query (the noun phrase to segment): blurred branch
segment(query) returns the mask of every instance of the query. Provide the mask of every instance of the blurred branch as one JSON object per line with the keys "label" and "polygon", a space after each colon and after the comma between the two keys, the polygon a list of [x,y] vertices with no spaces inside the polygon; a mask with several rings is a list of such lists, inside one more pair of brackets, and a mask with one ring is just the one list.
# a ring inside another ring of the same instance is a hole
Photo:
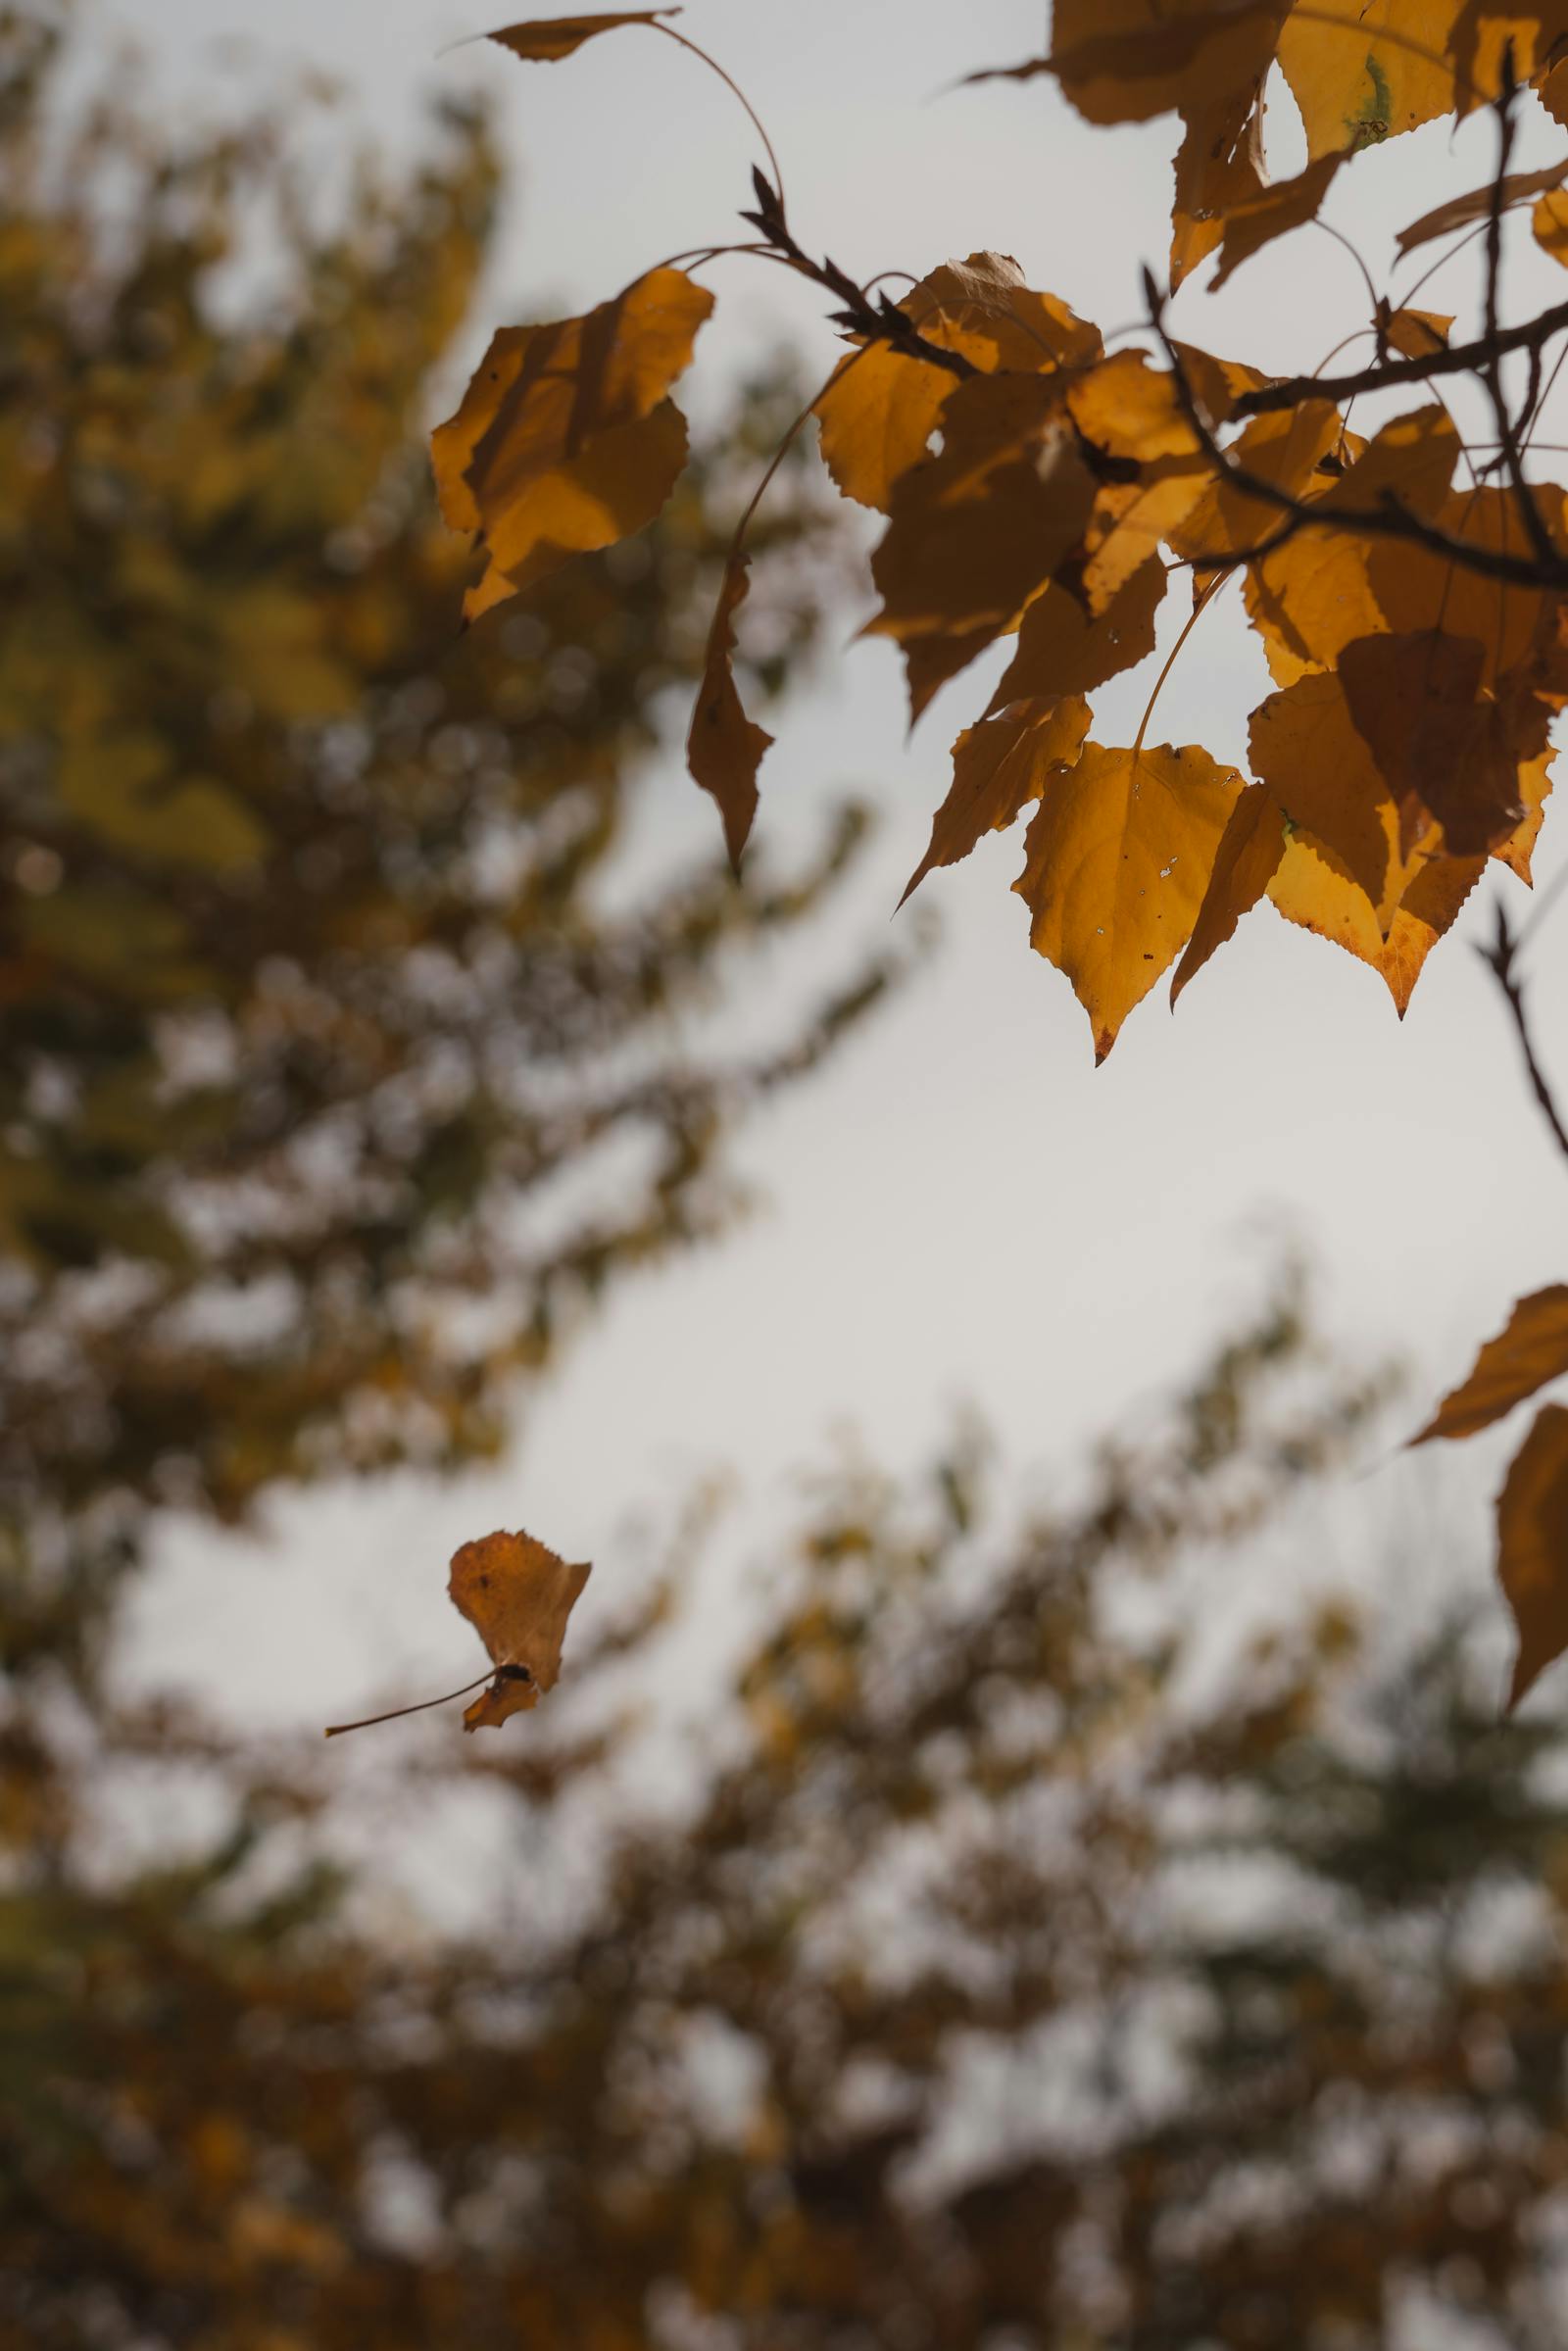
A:
{"label": "blurred branch", "polygon": [[1494,972],[1513,1019],[1535,1096],[1549,1126],[1559,1151],[1568,1159],[1568,1133],[1535,1051],[1524,1004],[1523,991],[1514,969],[1519,942],[1511,929],[1505,907],[1499,903],[1496,909],[1496,934],[1494,943],[1477,951]]}

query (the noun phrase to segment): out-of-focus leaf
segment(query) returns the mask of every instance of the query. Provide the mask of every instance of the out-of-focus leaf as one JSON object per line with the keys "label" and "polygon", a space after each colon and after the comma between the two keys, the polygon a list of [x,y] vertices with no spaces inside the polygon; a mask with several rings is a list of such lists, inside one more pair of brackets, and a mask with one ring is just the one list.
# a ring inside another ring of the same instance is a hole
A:
{"label": "out-of-focus leaf", "polygon": [[1431,1421],[1410,1442],[1415,1445],[1437,1438],[1465,1438],[1498,1420],[1551,1380],[1568,1373],[1568,1287],[1555,1285],[1518,1299],[1502,1332],[1483,1346],[1467,1378],[1445,1397]]}
{"label": "out-of-focus leaf", "polygon": [[498,1671],[496,1681],[465,1712],[465,1728],[498,1727],[515,1711],[531,1709],[558,1681],[566,1622],[591,1574],[591,1563],[568,1563],[527,1534],[499,1532],[462,1545],[452,1558],[449,1591],[456,1607],[474,1626]]}
{"label": "out-of-focus leaf", "polygon": [[1517,1624],[1518,1647],[1508,1697],[1509,1708],[1516,1706],[1539,1677],[1568,1646],[1568,1408],[1550,1403],[1543,1407],[1509,1468],[1497,1501],[1498,1578]]}

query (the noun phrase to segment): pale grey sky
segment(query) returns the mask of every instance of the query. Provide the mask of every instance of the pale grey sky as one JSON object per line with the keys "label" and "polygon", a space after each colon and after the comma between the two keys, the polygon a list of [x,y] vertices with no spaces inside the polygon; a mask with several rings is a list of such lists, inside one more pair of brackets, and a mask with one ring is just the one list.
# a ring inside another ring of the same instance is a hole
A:
{"label": "pale grey sky", "polygon": [[[1499,870],[1430,963],[1402,1028],[1376,975],[1261,908],[1169,1014],[1163,988],[1134,1016],[1101,1071],[1068,982],[1029,953],[1014,833],[926,883],[947,942],[920,981],[827,1071],[750,1129],[739,1159],[768,1204],[729,1245],[624,1289],[537,1401],[504,1467],[436,1491],[413,1480],[289,1500],[255,1543],[180,1530],[138,1607],[138,1670],[223,1689],[255,1721],[314,1726],[397,1681],[436,1689],[470,1648],[443,1593],[453,1545],[501,1522],[599,1562],[593,1598],[634,1571],[619,1532],[634,1511],[668,1509],[696,1473],[733,1466],[757,1498],[752,1530],[779,1505],[779,1480],[848,1421],[896,1467],[917,1460],[967,1397],[996,1425],[1014,1463],[1069,1462],[1076,1445],[1186,1367],[1253,1280],[1259,1220],[1294,1228],[1322,1262],[1329,1321],[1353,1347],[1407,1351],[1433,1384],[1446,1384],[1517,1294],[1568,1272],[1568,1186],[1527,1095],[1497,996],[1468,947],[1496,890],[1529,903]],[[781,153],[798,229],[860,274],[997,245],[1108,329],[1137,317],[1137,265],[1163,252],[1174,120],[1109,132],[1083,124],[1045,81],[948,88],[965,71],[1036,48],[1045,11],[1031,0],[692,0],[680,22],[746,83]],[[472,349],[503,319],[598,300],[662,255],[721,231],[743,194],[753,142],[734,101],[669,43],[626,32],[557,68],[525,68],[483,46],[437,56],[443,43],[506,18],[460,0],[121,0],[104,18],[137,32],[180,107],[304,61],[345,77],[356,122],[396,145],[412,136],[423,98],[481,79],[498,94],[521,174]],[[846,783],[871,792],[886,818],[858,917],[887,919],[946,786],[946,746],[988,697],[994,666],[957,681],[907,746],[893,650],[869,643],[827,658],[817,683],[781,716],[764,773],[760,838],[794,839],[802,811]],[[1218,298],[1183,291],[1182,332],[1279,369],[1310,367],[1365,311],[1355,268],[1333,240],[1306,230],[1246,267]],[[1326,208],[1383,269],[1395,228],[1490,169],[1489,125],[1437,126],[1359,159]],[[1164,691],[1151,740],[1199,741],[1244,764],[1247,711],[1270,686],[1258,652],[1224,604],[1205,616]],[[714,400],[729,370],[788,330],[832,359],[812,299],[778,272],[733,265],[700,367]],[[1568,906],[1532,958],[1545,1053],[1568,1090]],[[651,780],[644,822],[662,841],[697,840],[712,815],[669,759]],[[1142,670],[1098,698],[1096,738],[1130,740],[1152,677]],[[1412,1468],[1394,1462],[1361,1489],[1381,1525]],[[1433,306],[1462,309],[1475,295],[1472,256],[1437,284]],[[1542,873],[1563,863],[1566,817],[1548,811]],[[1471,1496],[1495,1474],[1495,1447],[1453,1475]],[[220,56],[222,35],[244,36],[251,60],[238,74]],[[1561,276],[1531,256],[1513,298]],[[722,1573],[744,1578],[748,1548],[720,1541]],[[1562,144],[1542,122],[1523,160]],[[1173,596],[1152,673],[1175,634]],[[844,636],[870,606],[850,595]]]}

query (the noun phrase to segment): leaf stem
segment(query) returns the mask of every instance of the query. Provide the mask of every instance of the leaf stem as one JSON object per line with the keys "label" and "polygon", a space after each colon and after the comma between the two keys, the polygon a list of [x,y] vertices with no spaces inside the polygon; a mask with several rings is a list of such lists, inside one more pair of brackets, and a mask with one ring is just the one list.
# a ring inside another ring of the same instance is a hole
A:
{"label": "leaf stem", "polygon": [[493,1667],[463,1688],[443,1696],[392,1709],[372,1717],[326,1728],[324,1736],[329,1738],[449,1703],[493,1679],[494,1671]]}

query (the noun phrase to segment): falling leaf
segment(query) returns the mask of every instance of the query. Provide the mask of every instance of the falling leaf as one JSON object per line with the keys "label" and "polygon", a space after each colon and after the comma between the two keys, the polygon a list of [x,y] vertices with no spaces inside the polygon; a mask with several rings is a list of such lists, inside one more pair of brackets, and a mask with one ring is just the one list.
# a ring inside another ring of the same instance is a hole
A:
{"label": "falling leaf", "polygon": [[954,745],[955,781],[934,819],[929,850],[904,889],[901,906],[933,867],[953,864],[967,857],[984,833],[1008,827],[1031,801],[1038,799],[1056,769],[1072,763],[1088,731],[1091,710],[1080,696],[1054,702],[1023,701],[964,731]]}
{"label": "falling leaf", "polygon": [[1184,988],[1213,954],[1232,937],[1242,916],[1262,899],[1285,852],[1286,814],[1265,785],[1247,784],[1232,808],[1216,852],[1211,876],[1194,923],[1193,932],[1172,978],[1170,999],[1173,1009]]}
{"label": "falling leaf", "polygon": [[1053,779],[1028,829],[1025,868],[1013,886],[1031,910],[1031,944],[1068,976],[1093,1024],[1097,1061],[1105,1058],[1123,1022],[1188,943],[1207,889],[1216,854],[1242,784],[1234,769],[1221,767],[1199,746],[1128,750],[1087,745],[1075,764]]}
{"label": "falling leaf", "polygon": [[758,807],[757,777],[760,761],[774,738],[745,715],[734,682],[732,664],[735,648],[734,615],[749,591],[749,557],[732,556],[726,567],[708,641],[706,660],[688,735],[687,748],[689,773],[719,807],[730,861],[737,873]]}
{"label": "falling leaf", "polygon": [[1001,634],[1078,543],[1091,511],[1094,485],[1050,378],[1011,374],[974,376],[956,384],[942,413],[943,450],[906,472],[894,489],[890,524],[872,558],[872,571],[884,605],[865,632],[905,639],[930,633],[959,634],[984,627]]}
{"label": "falling leaf", "polygon": [[590,38],[623,25],[638,24],[658,25],[660,21],[682,13],[678,6],[646,11],[592,15],[523,22],[490,33],[487,37],[524,60],[555,63],[571,55]]}
{"label": "falling leaf", "polygon": [[1409,1443],[1416,1445],[1437,1438],[1458,1439],[1469,1436],[1500,1419],[1551,1380],[1568,1373],[1568,1286],[1555,1285],[1518,1299],[1502,1332],[1483,1346],[1471,1370],[1463,1382],[1445,1397],[1435,1416]]}
{"label": "falling leaf", "polygon": [[1405,635],[1381,634],[1358,639],[1342,649],[1339,671],[1348,709],[1400,809],[1405,843],[1419,830],[1423,809],[1443,824],[1447,850],[1458,857],[1483,853],[1508,836],[1525,814],[1516,775],[1522,757],[1538,758],[1545,743],[1547,715],[1542,705],[1503,705],[1479,693],[1486,654],[1480,642],[1434,629]]}
{"label": "falling leaf", "polygon": [[1549,1403],[1542,1408],[1507,1473],[1497,1501],[1498,1578],[1513,1614],[1518,1632],[1518,1649],[1507,1703],[1511,1711],[1539,1677],[1568,1647],[1568,1408]]}
{"label": "falling leaf", "polygon": [[667,496],[684,451],[684,425],[665,400],[669,386],[690,363],[696,333],[712,310],[712,296],[678,269],[660,268],[583,317],[497,333],[455,415],[431,435],[432,458],[443,513],[453,527],[480,532],[491,567],[469,600],[470,616],[514,591],[517,581],[554,566],[542,555],[556,529],[573,530],[590,545],[602,545],[649,521]]}
{"label": "falling leaf", "polygon": [[1056,580],[1047,585],[1028,607],[1019,629],[1018,648],[992,700],[991,713],[1016,701],[1084,694],[1145,659],[1155,647],[1155,615],[1166,587],[1166,568],[1156,558],[1140,564],[1102,612],[1092,613],[1070,588]]}
{"label": "falling leaf", "polygon": [[570,1564],[526,1534],[498,1532],[462,1545],[452,1559],[449,1592],[457,1608],[475,1627],[498,1672],[492,1684],[465,1712],[465,1728],[498,1727],[514,1712],[531,1708],[558,1681],[566,1621],[590,1575],[589,1563]]}

